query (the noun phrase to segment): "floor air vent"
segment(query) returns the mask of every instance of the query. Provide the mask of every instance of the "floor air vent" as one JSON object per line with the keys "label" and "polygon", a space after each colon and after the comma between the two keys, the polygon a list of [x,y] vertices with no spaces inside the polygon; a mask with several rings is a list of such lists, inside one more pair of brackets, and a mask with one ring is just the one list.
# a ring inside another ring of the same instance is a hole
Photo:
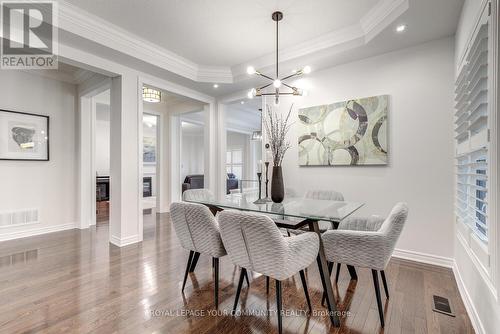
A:
{"label": "floor air vent", "polygon": [[29,224],[38,223],[38,209],[26,209],[22,210],[7,212],[0,212],[0,227],[6,227],[22,225]]}
{"label": "floor air vent", "polygon": [[455,317],[455,316],[450,303],[448,299],[444,297],[433,295],[433,311],[444,314],[450,316]]}

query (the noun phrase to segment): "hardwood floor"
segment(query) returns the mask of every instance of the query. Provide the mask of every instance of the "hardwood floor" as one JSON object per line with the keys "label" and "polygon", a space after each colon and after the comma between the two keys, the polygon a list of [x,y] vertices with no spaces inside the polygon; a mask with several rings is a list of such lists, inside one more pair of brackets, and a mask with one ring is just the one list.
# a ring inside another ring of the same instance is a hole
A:
{"label": "hardwood floor", "polygon": [[[246,314],[230,315],[239,274],[227,256],[221,259],[219,310],[216,315],[213,305],[213,287],[210,258],[201,256],[195,272],[190,275],[183,296],[180,290],[188,253],[180,247],[167,215],[162,215],[155,219],[147,214],[144,220],[144,243],[120,248],[108,244],[108,224],[100,225],[89,230],[71,230],[0,243],[0,333],[274,333],[277,329],[275,306],[274,283],[266,296],[265,277],[253,273],[250,290],[244,284],[238,309]],[[383,299],[386,323],[385,332],[380,329],[377,309],[370,270],[358,269],[358,281],[350,281],[348,271],[343,266],[338,285],[334,290],[340,310],[345,311],[340,328],[332,327],[321,304],[321,285],[316,265],[311,266],[306,273],[314,315],[308,315],[306,302],[298,275],[283,283],[283,308],[288,312],[283,319],[284,333],[472,333],[473,329],[460,299],[451,270],[394,259],[386,270],[391,300]],[[449,298],[455,310],[456,318],[433,312],[431,303],[433,293]]]}

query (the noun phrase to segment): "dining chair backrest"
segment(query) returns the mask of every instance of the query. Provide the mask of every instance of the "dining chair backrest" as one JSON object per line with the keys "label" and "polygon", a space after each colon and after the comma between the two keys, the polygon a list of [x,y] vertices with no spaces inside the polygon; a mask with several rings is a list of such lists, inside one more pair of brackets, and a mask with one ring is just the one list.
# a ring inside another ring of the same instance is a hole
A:
{"label": "dining chair backrest", "polygon": [[377,250],[372,250],[383,256],[384,267],[388,263],[391,257],[402,231],[408,215],[408,207],[406,203],[399,202],[395,205],[391,211],[389,215],[382,224],[377,232],[377,233],[381,234],[384,239],[383,249]]}
{"label": "dining chair backrest", "polygon": [[171,219],[176,233],[180,241],[181,246],[186,249],[205,254],[208,254],[214,257],[219,257],[225,255],[225,250],[223,246],[218,224],[214,216],[206,206],[194,203],[178,202],[171,204],[170,209]]}
{"label": "dining chair backrest", "polygon": [[218,213],[218,219],[223,242],[228,254],[235,265],[260,273],[268,274],[285,272],[287,249],[287,245],[284,238],[275,224],[269,217],[252,213],[227,210]]}
{"label": "dining chair backrest", "polygon": [[199,201],[206,200],[210,201],[215,199],[214,195],[213,194],[210,190],[206,189],[190,189],[183,192],[182,197],[185,202],[186,201]]}
{"label": "dining chair backrest", "polygon": [[344,197],[341,193],[336,191],[320,190],[308,190],[304,197],[308,199],[326,200],[339,201],[344,201]]}

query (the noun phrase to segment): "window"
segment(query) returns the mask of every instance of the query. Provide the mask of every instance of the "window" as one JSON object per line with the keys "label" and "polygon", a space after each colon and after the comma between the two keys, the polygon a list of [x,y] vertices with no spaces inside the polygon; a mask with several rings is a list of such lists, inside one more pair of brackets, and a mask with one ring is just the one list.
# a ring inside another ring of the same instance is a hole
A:
{"label": "window", "polygon": [[455,89],[455,131],[456,165],[456,206],[457,235],[458,239],[466,249],[477,268],[491,278],[495,254],[496,232],[497,224],[496,211],[493,206],[497,202],[496,193],[497,186],[495,169],[498,159],[494,145],[498,140],[497,113],[494,83],[495,78],[492,74],[496,71],[494,56],[498,47],[496,40],[492,36],[494,25],[490,23],[490,19],[496,15],[491,15],[489,3],[485,7],[481,17],[468,44],[456,82]]}
{"label": "window", "polygon": [[227,173],[231,173],[235,174],[236,177],[241,180],[243,175],[243,150],[240,148],[234,148],[236,149],[231,149],[227,151],[226,158],[226,169]]}
{"label": "window", "polygon": [[468,225],[480,240],[487,243],[488,235],[487,203],[488,199],[488,135],[488,22],[481,26],[467,55],[467,63],[463,67],[456,84],[456,115],[455,123],[457,155],[457,215],[459,220]]}

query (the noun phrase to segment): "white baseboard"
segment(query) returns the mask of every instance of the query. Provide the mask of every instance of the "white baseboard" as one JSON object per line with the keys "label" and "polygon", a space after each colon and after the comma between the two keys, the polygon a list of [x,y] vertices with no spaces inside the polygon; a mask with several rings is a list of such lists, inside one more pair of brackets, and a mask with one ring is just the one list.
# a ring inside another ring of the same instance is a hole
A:
{"label": "white baseboard", "polygon": [[112,235],[110,238],[110,242],[116,246],[121,247],[123,247],[132,244],[137,243],[141,241],[138,235],[136,235],[124,238],[120,238]]}
{"label": "white baseboard", "polygon": [[33,228],[24,230],[5,233],[0,234],[0,241],[4,241],[16,239],[30,237],[50,233],[76,228],[74,223],[67,223],[69,224],[64,224],[52,226],[40,227]]}
{"label": "white baseboard", "polygon": [[413,261],[428,264],[449,268],[454,268],[454,259],[452,258],[445,257],[424,253],[413,251],[399,249],[395,249],[392,256],[396,258],[399,258]]}
{"label": "white baseboard", "polygon": [[486,333],[481,321],[478,313],[466,288],[459,271],[455,261],[454,260],[453,271],[458,288],[460,295],[470,319],[475,332],[475,333],[480,334],[484,334]]}

